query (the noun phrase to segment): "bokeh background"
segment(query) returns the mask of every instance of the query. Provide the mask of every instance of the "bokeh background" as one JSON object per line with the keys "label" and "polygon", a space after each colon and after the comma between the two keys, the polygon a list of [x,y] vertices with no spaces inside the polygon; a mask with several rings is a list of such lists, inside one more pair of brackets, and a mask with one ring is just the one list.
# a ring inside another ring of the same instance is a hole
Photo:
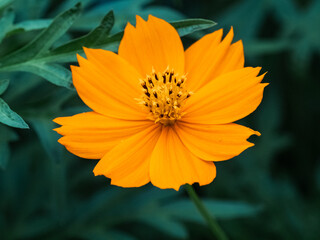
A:
{"label": "bokeh background", "polygon": [[[109,36],[122,31],[127,21],[135,23],[135,15],[146,17],[151,14],[171,22],[193,18],[202,18],[216,21],[217,25],[211,28],[194,32],[183,37],[185,48],[208,32],[223,28],[225,33],[233,26],[235,31],[235,40],[243,39],[247,66],[262,66],[267,73],[264,81],[271,83],[266,89],[263,101],[258,110],[240,122],[262,133],[261,137],[250,138],[256,145],[230,161],[217,163],[217,178],[210,185],[196,189],[210,211],[215,216],[230,239],[244,240],[295,239],[317,240],[320,235],[320,158],[319,150],[320,88],[320,0],[167,0],[124,0],[116,1],[82,0],[81,12],[61,21],[60,26],[45,34],[57,34],[56,39],[48,41],[49,52],[37,53],[38,46],[32,46],[33,50],[23,49],[26,45],[35,40],[57,15],[73,7],[79,1],[69,0],[0,0],[0,118],[4,122],[4,111],[8,112],[8,106],[23,119],[14,114],[16,128],[0,123],[0,239],[105,239],[110,240],[153,239],[214,239],[182,188],[178,191],[160,190],[150,185],[134,189],[123,189],[109,185],[109,180],[103,177],[94,177],[92,170],[97,162],[75,157],[56,142],[59,136],[51,130],[56,126],[51,120],[58,116],[67,116],[87,110],[70,85],[69,65],[75,62],[76,42],[66,47],[65,43],[85,35],[96,27],[110,10],[114,10],[115,22]],[[13,67],[6,67],[7,56],[18,50],[14,57]],[[116,51],[118,45],[113,43],[103,45],[107,49]],[[22,129],[26,123],[30,129]],[[63,28],[69,29],[58,33]],[[71,51],[64,55],[66,49]]]}

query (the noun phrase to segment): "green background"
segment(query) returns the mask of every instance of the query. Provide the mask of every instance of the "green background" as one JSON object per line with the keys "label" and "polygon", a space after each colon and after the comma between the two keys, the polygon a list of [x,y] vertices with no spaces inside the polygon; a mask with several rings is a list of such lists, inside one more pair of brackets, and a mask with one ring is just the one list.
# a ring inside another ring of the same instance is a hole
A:
{"label": "green background", "polygon": [[[263,72],[268,71],[264,81],[271,83],[265,90],[263,102],[255,112],[238,122],[261,132],[263,136],[250,138],[256,145],[230,161],[217,163],[217,177],[211,185],[195,188],[211,213],[215,216],[230,239],[276,239],[320,239],[320,156],[319,152],[320,74],[319,60],[320,46],[320,0],[241,0],[191,1],[175,0],[169,1],[135,0],[115,1],[83,0],[81,6],[74,7],[78,1],[36,0],[0,0],[0,215],[0,239],[109,239],[113,240],[150,239],[214,239],[202,219],[188,198],[183,188],[178,192],[171,190],[160,190],[150,185],[134,189],[123,189],[109,185],[109,180],[103,177],[94,177],[92,171],[96,162],[78,158],[67,152],[57,141],[59,137],[52,129],[57,126],[51,121],[54,117],[71,115],[88,110],[78,97],[72,86],[69,64],[76,62],[75,53],[81,53],[82,45],[116,51],[126,21],[135,22],[135,14],[146,18],[149,13],[175,23],[186,47],[207,33],[224,27],[225,34],[233,25],[235,33],[235,40],[242,39],[244,43],[246,66],[261,66]],[[180,21],[195,18],[209,19],[215,22],[200,20]]]}

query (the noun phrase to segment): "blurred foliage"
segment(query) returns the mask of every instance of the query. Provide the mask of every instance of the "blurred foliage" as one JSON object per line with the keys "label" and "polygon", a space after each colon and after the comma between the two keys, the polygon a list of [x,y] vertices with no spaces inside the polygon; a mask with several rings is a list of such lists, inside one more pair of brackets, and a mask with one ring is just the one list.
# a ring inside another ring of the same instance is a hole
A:
{"label": "blurred foliage", "polygon": [[[88,110],[79,99],[72,85],[69,65],[76,61],[76,54],[83,54],[82,46],[116,51],[127,20],[134,24],[136,14],[146,18],[149,13],[170,21],[177,29],[187,47],[204,34],[222,27],[227,31],[232,24],[235,30],[235,38],[244,40],[246,65],[261,66],[268,73],[265,81],[271,83],[266,91],[263,103],[255,113],[240,122],[261,132],[263,136],[252,139],[257,145],[231,161],[217,163],[218,176],[212,184],[197,189],[211,213],[217,218],[231,239],[317,239],[320,235],[320,169],[317,134],[320,130],[318,122],[320,118],[319,100],[320,8],[320,0],[247,0],[209,1],[173,0],[167,1],[153,0],[127,0],[113,1],[91,0],[0,0],[0,209],[0,239],[109,239],[113,240],[148,239],[212,239],[202,219],[183,191],[160,190],[150,186],[134,189],[124,189],[110,186],[104,177],[94,177],[92,171],[96,162],[78,158],[68,153],[57,141],[59,136],[51,130],[56,126],[51,120],[58,116],[70,115]],[[212,29],[215,24],[212,20],[220,24]]]}

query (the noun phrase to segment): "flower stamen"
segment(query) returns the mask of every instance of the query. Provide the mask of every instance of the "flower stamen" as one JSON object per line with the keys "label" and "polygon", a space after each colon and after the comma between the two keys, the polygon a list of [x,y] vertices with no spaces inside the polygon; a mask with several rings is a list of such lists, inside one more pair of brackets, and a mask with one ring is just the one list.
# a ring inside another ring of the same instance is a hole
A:
{"label": "flower stamen", "polygon": [[153,70],[151,75],[147,75],[147,76],[144,80],[140,80],[140,84],[142,88],[143,94],[141,98],[137,99],[140,104],[147,108],[150,114],[148,118],[158,123],[167,126],[172,125],[179,119],[184,115],[181,109],[184,103],[193,93],[188,91],[185,89],[186,75],[181,76],[168,68],[162,73],[158,73]]}

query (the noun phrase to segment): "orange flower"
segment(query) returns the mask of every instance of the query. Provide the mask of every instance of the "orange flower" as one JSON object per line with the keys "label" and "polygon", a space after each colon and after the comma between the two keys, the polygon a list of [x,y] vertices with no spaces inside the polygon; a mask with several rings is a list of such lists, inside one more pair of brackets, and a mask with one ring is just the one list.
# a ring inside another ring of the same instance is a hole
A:
{"label": "orange flower", "polygon": [[167,22],[152,16],[146,22],[137,15],[137,23],[135,28],[128,22],[117,54],[105,50],[84,48],[87,59],[77,56],[80,67],[72,66],[73,83],[80,97],[93,111],[69,117],[61,117],[53,120],[62,126],[54,130],[63,136],[59,141],[72,153],[83,158],[100,159],[93,171],[95,175],[103,175],[111,179],[111,184],[126,187],[139,187],[150,182],[157,187],[178,189],[182,184],[198,182],[201,186],[211,183],[216,175],[216,169],[213,162],[226,160],[238,155],[253,144],[247,141],[249,136],[259,133],[243,126],[233,123],[254,111],[261,102],[265,83],[260,83],[264,75],[258,76],[260,68],[244,67],[244,58],[242,42],[231,43],[233,38],[233,28],[222,41],[222,30],[216,31],[203,37],[185,51],[177,31]]}

